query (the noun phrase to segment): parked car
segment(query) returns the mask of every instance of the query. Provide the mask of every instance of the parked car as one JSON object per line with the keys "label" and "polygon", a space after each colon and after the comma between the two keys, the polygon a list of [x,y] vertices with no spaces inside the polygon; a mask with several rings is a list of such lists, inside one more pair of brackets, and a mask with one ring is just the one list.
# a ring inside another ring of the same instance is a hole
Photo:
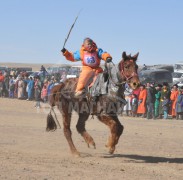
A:
{"label": "parked car", "polygon": [[174,66],[174,72],[183,72],[183,62],[177,62],[179,63],[175,63]]}
{"label": "parked car", "polygon": [[170,85],[174,84],[173,83],[172,73],[170,71],[163,69],[155,69],[153,70],[143,70],[138,73],[139,75],[139,76],[141,83],[146,84],[144,83],[150,82],[154,82],[158,84],[158,83],[163,84],[161,83],[166,82]]}
{"label": "parked car", "polygon": [[178,87],[182,87],[183,85],[183,81],[178,83],[177,82]]}
{"label": "parked car", "polygon": [[183,81],[183,72],[173,72],[172,75],[173,79],[173,83],[176,84],[182,81]]}

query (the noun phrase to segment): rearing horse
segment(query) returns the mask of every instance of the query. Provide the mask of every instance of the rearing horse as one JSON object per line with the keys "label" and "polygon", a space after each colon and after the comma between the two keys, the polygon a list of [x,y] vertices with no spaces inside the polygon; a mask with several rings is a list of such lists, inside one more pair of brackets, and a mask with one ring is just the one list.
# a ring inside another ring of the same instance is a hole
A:
{"label": "rearing horse", "polygon": [[[79,98],[74,98],[74,94],[77,82],[77,78],[68,79],[63,83],[57,86],[53,87],[52,92],[49,103],[51,106],[51,110],[47,117],[47,126],[46,131],[56,130],[58,122],[56,123],[51,113],[53,111],[54,113],[53,106],[56,105],[61,113],[63,118],[64,134],[67,140],[71,150],[72,154],[79,155],[79,153],[76,148],[73,142],[70,129],[72,110],[74,110],[78,113],[79,117],[76,127],[78,131],[84,139],[88,146],[91,145],[95,148],[95,143],[91,135],[87,132],[85,128],[85,124],[90,115],[90,114],[94,115],[103,123],[109,127],[111,133],[109,137],[106,145],[109,149],[109,153],[113,154],[115,150],[115,147],[123,131],[124,127],[120,122],[118,118],[118,107],[124,105],[124,99],[125,83],[128,83],[132,89],[136,89],[139,85],[139,80],[137,72],[138,67],[136,63],[139,53],[133,56],[129,55],[126,55],[126,52],[122,52],[122,59],[119,63],[117,67],[111,66],[111,63],[106,65],[108,70],[105,74],[111,85],[115,87],[116,91],[110,89],[108,91],[112,92],[112,96],[109,94],[102,94],[94,99],[90,98],[90,95],[87,95],[78,99]],[[113,76],[115,71],[116,76],[117,77]]]}

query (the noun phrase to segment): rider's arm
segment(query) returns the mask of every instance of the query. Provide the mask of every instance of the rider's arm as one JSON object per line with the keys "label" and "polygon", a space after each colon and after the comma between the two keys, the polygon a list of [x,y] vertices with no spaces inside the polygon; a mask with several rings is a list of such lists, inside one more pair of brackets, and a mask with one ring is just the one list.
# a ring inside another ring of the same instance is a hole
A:
{"label": "rider's arm", "polygon": [[112,59],[111,55],[109,53],[105,52],[100,48],[98,48],[98,57],[103,60],[106,61],[107,58],[111,58]]}
{"label": "rider's arm", "polygon": [[63,54],[66,58],[68,60],[74,62],[82,60],[80,58],[80,52],[79,51],[73,52],[75,53],[69,52],[67,49]]}

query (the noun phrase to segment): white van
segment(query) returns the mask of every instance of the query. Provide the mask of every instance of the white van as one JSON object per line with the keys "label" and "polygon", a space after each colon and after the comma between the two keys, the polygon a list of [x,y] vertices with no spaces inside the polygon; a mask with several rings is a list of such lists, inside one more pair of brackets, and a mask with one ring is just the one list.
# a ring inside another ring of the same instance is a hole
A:
{"label": "white van", "polygon": [[183,72],[173,72],[172,74],[173,80],[173,84],[176,84],[183,81]]}
{"label": "white van", "polygon": [[183,73],[183,62],[179,62],[175,64],[174,67],[174,72],[179,72]]}

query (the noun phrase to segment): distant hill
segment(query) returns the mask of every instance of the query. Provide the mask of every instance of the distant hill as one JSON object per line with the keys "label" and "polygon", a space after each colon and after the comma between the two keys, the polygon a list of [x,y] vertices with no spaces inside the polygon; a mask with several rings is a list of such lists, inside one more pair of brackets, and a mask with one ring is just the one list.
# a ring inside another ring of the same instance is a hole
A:
{"label": "distant hill", "polygon": [[0,66],[15,67],[32,67],[32,70],[35,71],[39,71],[41,66],[42,65],[44,65],[45,68],[47,68],[51,66],[60,66],[61,64],[37,64],[31,63],[33,64],[29,63],[14,63],[0,62]]}

